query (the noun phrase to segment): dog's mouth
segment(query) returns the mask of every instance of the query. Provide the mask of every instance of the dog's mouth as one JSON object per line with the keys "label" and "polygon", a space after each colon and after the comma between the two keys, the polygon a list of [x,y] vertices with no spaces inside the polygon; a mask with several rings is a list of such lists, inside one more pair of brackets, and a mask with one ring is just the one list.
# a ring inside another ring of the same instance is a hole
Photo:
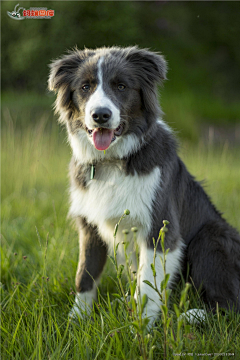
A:
{"label": "dog's mouth", "polygon": [[93,142],[96,149],[99,150],[106,150],[110,145],[112,143],[116,140],[116,138],[122,135],[124,128],[124,123],[120,123],[120,124],[116,129],[112,129],[104,128],[103,127],[94,129],[89,129],[87,128],[88,135],[93,138]]}

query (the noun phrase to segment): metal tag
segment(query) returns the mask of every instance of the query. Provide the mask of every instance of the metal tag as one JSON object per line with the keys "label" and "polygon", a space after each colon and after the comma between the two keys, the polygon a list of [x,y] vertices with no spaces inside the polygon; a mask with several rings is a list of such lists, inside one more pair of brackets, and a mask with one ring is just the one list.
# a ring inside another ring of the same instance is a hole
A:
{"label": "metal tag", "polygon": [[95,175],[95,167],[92,163],[91,168],[90,180],[93,180]]}

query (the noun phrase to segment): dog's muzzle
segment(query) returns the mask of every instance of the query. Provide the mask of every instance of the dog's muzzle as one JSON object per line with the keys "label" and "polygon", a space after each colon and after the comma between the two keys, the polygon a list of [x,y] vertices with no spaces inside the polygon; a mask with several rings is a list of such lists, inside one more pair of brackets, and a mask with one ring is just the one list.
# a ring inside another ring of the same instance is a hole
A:
{"label": "dog's muzzle", "polygon": [[91,116],[94,121],[97,125],[97,126],[102,125],[106,125],[111,119],[112,115],[112,111],[109,109],[105,107],[100,107],[91,111]]}

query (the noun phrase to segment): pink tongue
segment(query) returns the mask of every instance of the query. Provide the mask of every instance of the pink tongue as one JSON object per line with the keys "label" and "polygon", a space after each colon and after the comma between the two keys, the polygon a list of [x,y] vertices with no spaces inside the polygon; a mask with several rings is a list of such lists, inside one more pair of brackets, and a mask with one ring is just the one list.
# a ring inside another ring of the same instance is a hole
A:
{"label": "pink tongue", "polygon": [[103,128],[100,129],[98,128],[93,131],[93,139],[94,145],[97,150],[106,150],[109,146],[111,143],[112,139],[114,135],[114,130]]}

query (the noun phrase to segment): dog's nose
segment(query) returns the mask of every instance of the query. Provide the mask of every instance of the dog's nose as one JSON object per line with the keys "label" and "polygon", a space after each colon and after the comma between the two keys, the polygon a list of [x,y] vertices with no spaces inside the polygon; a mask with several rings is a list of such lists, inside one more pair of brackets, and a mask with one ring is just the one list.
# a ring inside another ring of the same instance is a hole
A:
{"label": "dog's nose", "polygon": [[102,107],[95,109],[91,111],[91,115],[93,119],[96,123],[100,124],[100,125],[105,123],[111,118],[112,114],[111,110],[110,110],[107,108]]}

